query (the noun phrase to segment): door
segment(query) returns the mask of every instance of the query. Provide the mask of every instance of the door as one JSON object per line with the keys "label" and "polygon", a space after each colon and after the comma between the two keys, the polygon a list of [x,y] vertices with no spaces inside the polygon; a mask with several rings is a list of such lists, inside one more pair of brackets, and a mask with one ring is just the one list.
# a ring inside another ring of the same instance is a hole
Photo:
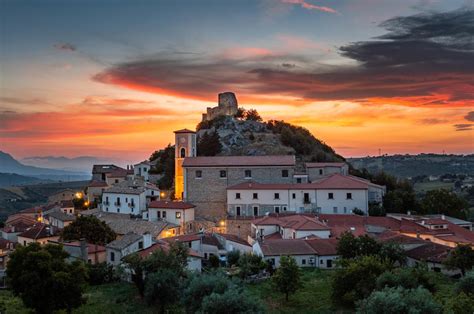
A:
{"label": "door", "polygon": [[253,207],[253,212],[254,216],[258,216],[258,207],[256,206]]}
{"label": "door", "polygon": [[329,259],[325,262],[327,262],[327,268],[332,268],[332,260]]}
{"label": "door", "polygon": [[241,208],[242,207],[238,206],[236,208],[236,215],[239,216],[241,215]]}

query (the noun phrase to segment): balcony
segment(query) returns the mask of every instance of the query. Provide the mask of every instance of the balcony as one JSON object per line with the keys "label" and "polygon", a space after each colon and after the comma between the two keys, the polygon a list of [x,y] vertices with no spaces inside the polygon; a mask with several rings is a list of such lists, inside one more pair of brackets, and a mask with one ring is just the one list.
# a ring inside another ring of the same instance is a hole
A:
{"label": "balcony", "polygon": [[119,202],[115,202],[114,205],[117,206],[121,206],[121,203]]}

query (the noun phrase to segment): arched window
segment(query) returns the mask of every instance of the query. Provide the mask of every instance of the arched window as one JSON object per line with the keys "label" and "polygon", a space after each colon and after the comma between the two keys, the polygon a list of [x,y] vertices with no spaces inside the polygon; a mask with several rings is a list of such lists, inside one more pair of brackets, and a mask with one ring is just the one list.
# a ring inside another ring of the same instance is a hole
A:
{"label": "arched window", "polygon": [[185,157],[186,153],[186,152],[185,148],[181,148],[180,153],[180,157],[183,158]]}

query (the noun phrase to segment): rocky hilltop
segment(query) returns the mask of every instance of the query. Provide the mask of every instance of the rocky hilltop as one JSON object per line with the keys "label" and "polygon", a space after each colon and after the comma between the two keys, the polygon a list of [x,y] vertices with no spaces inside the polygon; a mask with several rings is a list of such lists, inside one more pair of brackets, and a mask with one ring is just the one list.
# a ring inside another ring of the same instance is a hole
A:
{"label": "rocky hilltop", "polygon": [[272,121],[264,122],[232,116],[221,116],[213,120],[200,123],[197,127],[198,140],[202,139],[205,133],[212,134],[215,132],[218,136],[221,148],[217,155],[283,155],[292,154],[296,155],[298,160],[303,161],[341,161],[345,159],[336,153],[331,147],[314,137],[307,129],[289,124],[282,121]]}

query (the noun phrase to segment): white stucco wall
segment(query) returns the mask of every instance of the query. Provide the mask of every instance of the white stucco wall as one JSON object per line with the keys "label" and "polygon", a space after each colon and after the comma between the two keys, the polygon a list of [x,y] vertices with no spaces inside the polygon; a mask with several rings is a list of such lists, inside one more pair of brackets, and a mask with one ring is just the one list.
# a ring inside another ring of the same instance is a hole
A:
{"label": "white stucco wall", "polygon": [[[351,213],[353,209],[358,208],[367,213],[368,209],[368,194],[366,189],[362,190],[348,189],[343,190],[341,189],[335,189],[331,190],[317,190],[317,205],[320,209],[321,213],[328,214],[347,214]],[[347,199],[347,193],[352,193],[352,199]],[[333,199],[329,199],[328,194],[333,192]],[[335,206],[337,209],[337,213],[334,209]]]}
{"label": "white stucco wall", "polygon": [[[139,194],[112,193],[105,191],[102,197],[102,211],[124,214],[132,214],[136,215],[146,210],[146,199],[145,192]],[[116,206],[117,198],[121,199],[120,200],[120,206]],[[133,200],[135,207],[130,207],[129,205]],[[108,197],[108,206],[106,203]]]}

